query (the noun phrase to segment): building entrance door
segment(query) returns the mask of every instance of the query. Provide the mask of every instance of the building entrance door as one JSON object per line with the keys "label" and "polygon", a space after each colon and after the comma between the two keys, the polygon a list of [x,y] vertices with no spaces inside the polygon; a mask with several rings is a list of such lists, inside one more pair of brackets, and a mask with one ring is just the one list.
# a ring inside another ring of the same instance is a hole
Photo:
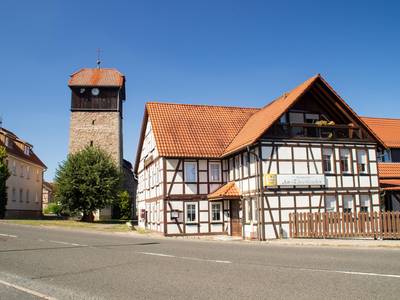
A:
{"label": "building entrance door", "polygon": [[240,201],[239,199],[237,200],[231,200],[230,202],[230,206],[231,226],[231,236],[242,236],[242,226],[239,213],[240,209]]}

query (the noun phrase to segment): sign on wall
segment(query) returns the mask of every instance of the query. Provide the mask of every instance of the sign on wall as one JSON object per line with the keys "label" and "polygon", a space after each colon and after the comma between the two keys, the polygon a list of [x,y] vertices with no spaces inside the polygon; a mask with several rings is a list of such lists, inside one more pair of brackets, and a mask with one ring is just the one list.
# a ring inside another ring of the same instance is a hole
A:
{"label": "sign on wall", "polygon": [[308,174],[300,175],[290,174],[286,175],[282,174],[264,174],[263,179],[263,185],[267,187],[280,186],[304,186],[315,185],[313,186],[320,185],[325,185],[325,176],[318,174]]}

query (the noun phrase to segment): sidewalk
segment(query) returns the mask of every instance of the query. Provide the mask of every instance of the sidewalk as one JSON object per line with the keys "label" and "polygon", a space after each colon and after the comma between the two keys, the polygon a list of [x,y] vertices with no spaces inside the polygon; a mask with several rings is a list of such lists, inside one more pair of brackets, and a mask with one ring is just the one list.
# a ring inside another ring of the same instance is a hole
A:
{"label": "sidewalk", "polygon": [[372,248],[379,249],[379,248],[400,250],[400,240],[376,240],[368,238],[364,239],[289,239],[273,239],[265,241],[249,240],[244,240],[240,237],[233,237],[225,235],[199,236],[182,236],[166,237],[158,233],[151,232],[143,233],[133,232],[126,233],[129,235],[136,235],[142,237],[169,239],[188,240],[197,241],[228,242],[259,245],[272,246],[288,246],[311,247],[334,247],[349,248],[372,249]]}

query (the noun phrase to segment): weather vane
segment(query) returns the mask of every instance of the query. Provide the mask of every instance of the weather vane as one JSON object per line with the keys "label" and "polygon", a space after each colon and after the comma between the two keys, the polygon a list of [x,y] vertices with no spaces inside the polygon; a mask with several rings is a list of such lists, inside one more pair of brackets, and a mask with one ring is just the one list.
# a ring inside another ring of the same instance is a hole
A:
{"label": "weather vane", "polygon": [[97,68],[100,69],[101,60],[100,59],[100,55],[101,49],[99,48],[97,48],[97,58],[96,65],[97,63]]}

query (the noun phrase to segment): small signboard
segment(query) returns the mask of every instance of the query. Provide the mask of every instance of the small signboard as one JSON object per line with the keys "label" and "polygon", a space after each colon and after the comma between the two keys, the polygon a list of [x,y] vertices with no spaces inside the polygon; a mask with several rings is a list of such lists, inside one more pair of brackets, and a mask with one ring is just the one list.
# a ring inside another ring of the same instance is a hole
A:
{"label": "small signboard", "polygon": [[318,174],[306,174],[302,175],[294,174],[264,174],[263,178],[263,182],[264,186],[268,187],[281,186],[325,186],[325,176]]}
{"label": "small signboard", "polygon": [[273,174],[265,173],[263,177],[263,186],[271,187],[276,186],[277,186],[277,174]]}

